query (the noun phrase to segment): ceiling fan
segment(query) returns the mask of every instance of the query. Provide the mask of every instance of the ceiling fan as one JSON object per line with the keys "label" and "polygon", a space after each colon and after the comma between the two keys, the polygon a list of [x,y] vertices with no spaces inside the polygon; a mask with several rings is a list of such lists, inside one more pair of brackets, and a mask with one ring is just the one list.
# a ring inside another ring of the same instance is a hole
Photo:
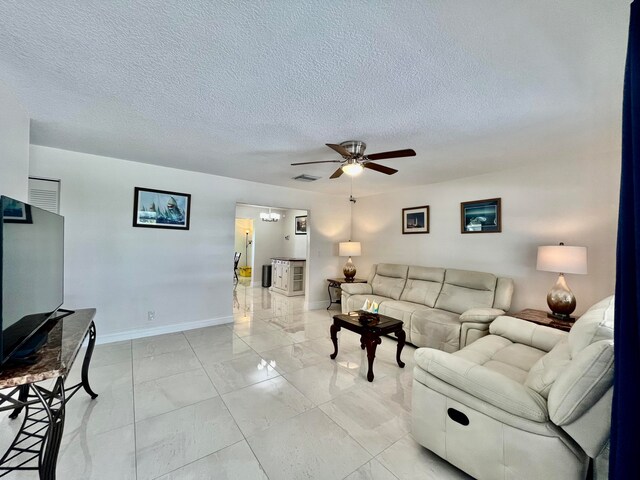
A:
{"label": "ceiling fan", "polygon": [[368,155],[363,154],[366,148],[366,142],[351,140],[336,144],[325,144],[329,147],[341,155],[343,160],[316,161],[308,162],[292,163],[291,166],[322,163],[339,163],[343,164],[329,177],[332,179],[340,177],[344,173],[353,176],[358,175],[366,168],[389,175],[395,174],[398,170],[372,162],[375,160],[415,156],[416,152],[412,149],[408,149],[376,153]]}

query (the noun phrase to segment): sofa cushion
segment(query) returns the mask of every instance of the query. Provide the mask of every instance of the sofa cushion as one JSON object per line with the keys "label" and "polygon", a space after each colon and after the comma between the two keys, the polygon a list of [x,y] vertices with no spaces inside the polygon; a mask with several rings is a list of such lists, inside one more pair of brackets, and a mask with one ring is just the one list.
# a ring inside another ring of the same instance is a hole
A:
{"label": "sofa cushion", "polygon": [[414,311],[411,318],[411,326],[410,341],[415,345],[426,347],[434,348],[448,352],[453,352],[459,350],[459,341],[461,324],[460,324],[458,315],[447,311],[425,307],[421,307]]}
{"label": "sofa cushion", "polygon": [[530,370],[526,380],[525,385],[537,392],[543,397],[548,398],[549,392],[556,379],[571,361],[570,352],[568,341],[565,339],[555,345],[552,349],[535,363]]}
{"label": "sofa cushion", "polygon": [[575,421],[589,410],[613,385],[614,361],[614,355],[613,340],[602,340],[591,344],[580,351],[576,356],[572,358],[569,364],[559,375],[551,387],[548,397],[548,407],[551,420],[557,425],[561,426]]}
{"label": "sofa cushion", "polygon": [[405,285],[408,266],[404,265],[386,264],[378,264],[376,270],[376,272],[371,282],[373,294],[391,298],[398,301]]}
{"label": "sofa cushion", "polygon": [[436,302],[436,308],[461,314],[472,308],[493,306],[494,296],[497,278],[493,275],[488,273],[449,269],[445,273],[444,284]]}
{"label": "sofa cushion", "polygon": [[400,298],[401,300],[425,305],[430,307],[434,307],[443,284],[445,270],[441,268],[434,268],[409,266],[406,284]]}
{"label": "sofa cushion", "polygon": [[613,339],[614,315],[615,304],[614,300],[614,296],[610,296],[592,306],[592,307],[575,322],[569,333],[569,344],[571,348],[571,356],[574,357],[583,349],[589,345],[598,341],[608,339]]}
{"label": "sofa cushion", "polygon": [[403,327],[409,334],[411,325],[411,317],[414,311],[425,307],[415,303],[392,300],[387,300],[380,304],[379,313],[405,322],[404,323]]}
{"label": "sofa cushion", "polygon": [[494,335],[488,335],[477,340],[463,349],[452,354],[461,357],[476,364],[481,365],[489,369],[500,373],[520,383],[524,384],[529,371],[536,362],[545,354],[545,352],[529,346],[512,342],[506,338]]}
{"label": "sofa cushion", "polygon": [[494,308],[501,309],[505,311],[505,312],[509,310],[511,306],[511,301],[514,289],[514,283],[512,278],[498,277],[496,284],[495,295],[493,305]]}
{"label": "sofa cushion", "polygon": [[562,331],[516,318],[507,316],[499,316],[490,324],[489,329],[491,334],[504,337],[516,343],[521,343],[548,352],[559,342],[567,338],[567,333]]}
{"label": "sofa cushion", "polygon": [[505,312],[501,309],[489,308],[483,307],[485,308],[473,308],[464,312],[460,317],[460,321],[464,323],[465,322],[488,323],[493,321],[499,316],[504,315]]}

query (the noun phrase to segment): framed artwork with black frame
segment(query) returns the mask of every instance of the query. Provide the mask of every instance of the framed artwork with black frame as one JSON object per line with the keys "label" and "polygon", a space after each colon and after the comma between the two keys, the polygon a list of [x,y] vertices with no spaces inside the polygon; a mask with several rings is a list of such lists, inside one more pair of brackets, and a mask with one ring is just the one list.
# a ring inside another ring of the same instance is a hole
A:
{"label": "framed artwork with black frame", "polygon": [[461,233],[465,234],[472,233],[499,233],[502,231],[501,212],[501,198],[488,199],[473,201],[461,202]]}
{"label": "framed artwork with black frame", "polygon": [[28,204],[11,199],[12,198],[4,197],[7,199],[2,214],[2,221],[5,223],[14,223],[33,224],[31,206]]}
{"label": "framed artwork with black frame", "polygon": [[304,216],[296,216],[295,219],[295,234],[298,235],[306,235],[307,233],[307,217],[306,215]]}
{"label": "framed artwork with black frame", "polygon": [[190,218],[191,198],[191,194],[144,188],[140,187],[135,187],[134,192],[133,227],[156,228],[182,230],[189,230],[190,226]]}
{"label": "framed artwork with black frame", "polygon": [[402,209],[402,234],[422,234],[429,233],[429,205],[424,206],[412,207]]}

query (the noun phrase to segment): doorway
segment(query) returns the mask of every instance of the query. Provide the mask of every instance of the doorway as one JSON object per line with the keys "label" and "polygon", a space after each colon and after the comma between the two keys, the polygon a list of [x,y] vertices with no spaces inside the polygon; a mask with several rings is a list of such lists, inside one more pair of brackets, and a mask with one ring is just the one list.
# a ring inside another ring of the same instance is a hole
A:
{"label": "doorway", "polygon": [[253,265],[254,254],[253,250],[254,246],[254,220],[250,218],[236,218],[235,223],[235,256],[239,256],[238,264],[234,274],[237,275],[237,281],[250,285],[253,277],[254,263]]}
{"label": "doorway", "polygon": [[309,239],[309,233],[307,229],[308,211],[303,209],[299,209],[257,205],[236,204],[235,251],[241,253],[241,259],[238,266],[251,268],[250,277],[238,276],[242,284],[258,287],[263,284],[263,266],[272,266],[272,258],[288,258],[301,260],[306,262]]}

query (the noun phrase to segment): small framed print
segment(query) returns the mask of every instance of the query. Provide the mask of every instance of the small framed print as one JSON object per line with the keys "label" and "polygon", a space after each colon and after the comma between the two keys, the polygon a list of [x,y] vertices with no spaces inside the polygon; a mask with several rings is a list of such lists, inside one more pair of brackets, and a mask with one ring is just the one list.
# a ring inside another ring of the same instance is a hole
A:
{"label": "small framed print", "polygon": [[295,219],[295,234],[298,235],[306,235],[307,233],[307,216],[296,216]]}
{"label": "small framed print", "polygon": [[189,230],[190,224],[190,218],[191,196],[190,194],[135,187],[134,194],[133,227],[158,228],[181,230]]}
{"label": "small framed print", "polygon": [[402,209],[402,234],[420,234],[429,233],[429,206],[410,207]]}
{"label": "small framed print", "polygon": [[464,202],[461,203],[461,233],[465,234],[472,233],[497,233],[501,232],[501,198],[492,198],[483,200]]}
{"label": "small framed print", "polygon": [[33,224],[31,206],[25,203],[6,197],[6,201],[3,204],[2,221],[5,223],[14,223]]}

